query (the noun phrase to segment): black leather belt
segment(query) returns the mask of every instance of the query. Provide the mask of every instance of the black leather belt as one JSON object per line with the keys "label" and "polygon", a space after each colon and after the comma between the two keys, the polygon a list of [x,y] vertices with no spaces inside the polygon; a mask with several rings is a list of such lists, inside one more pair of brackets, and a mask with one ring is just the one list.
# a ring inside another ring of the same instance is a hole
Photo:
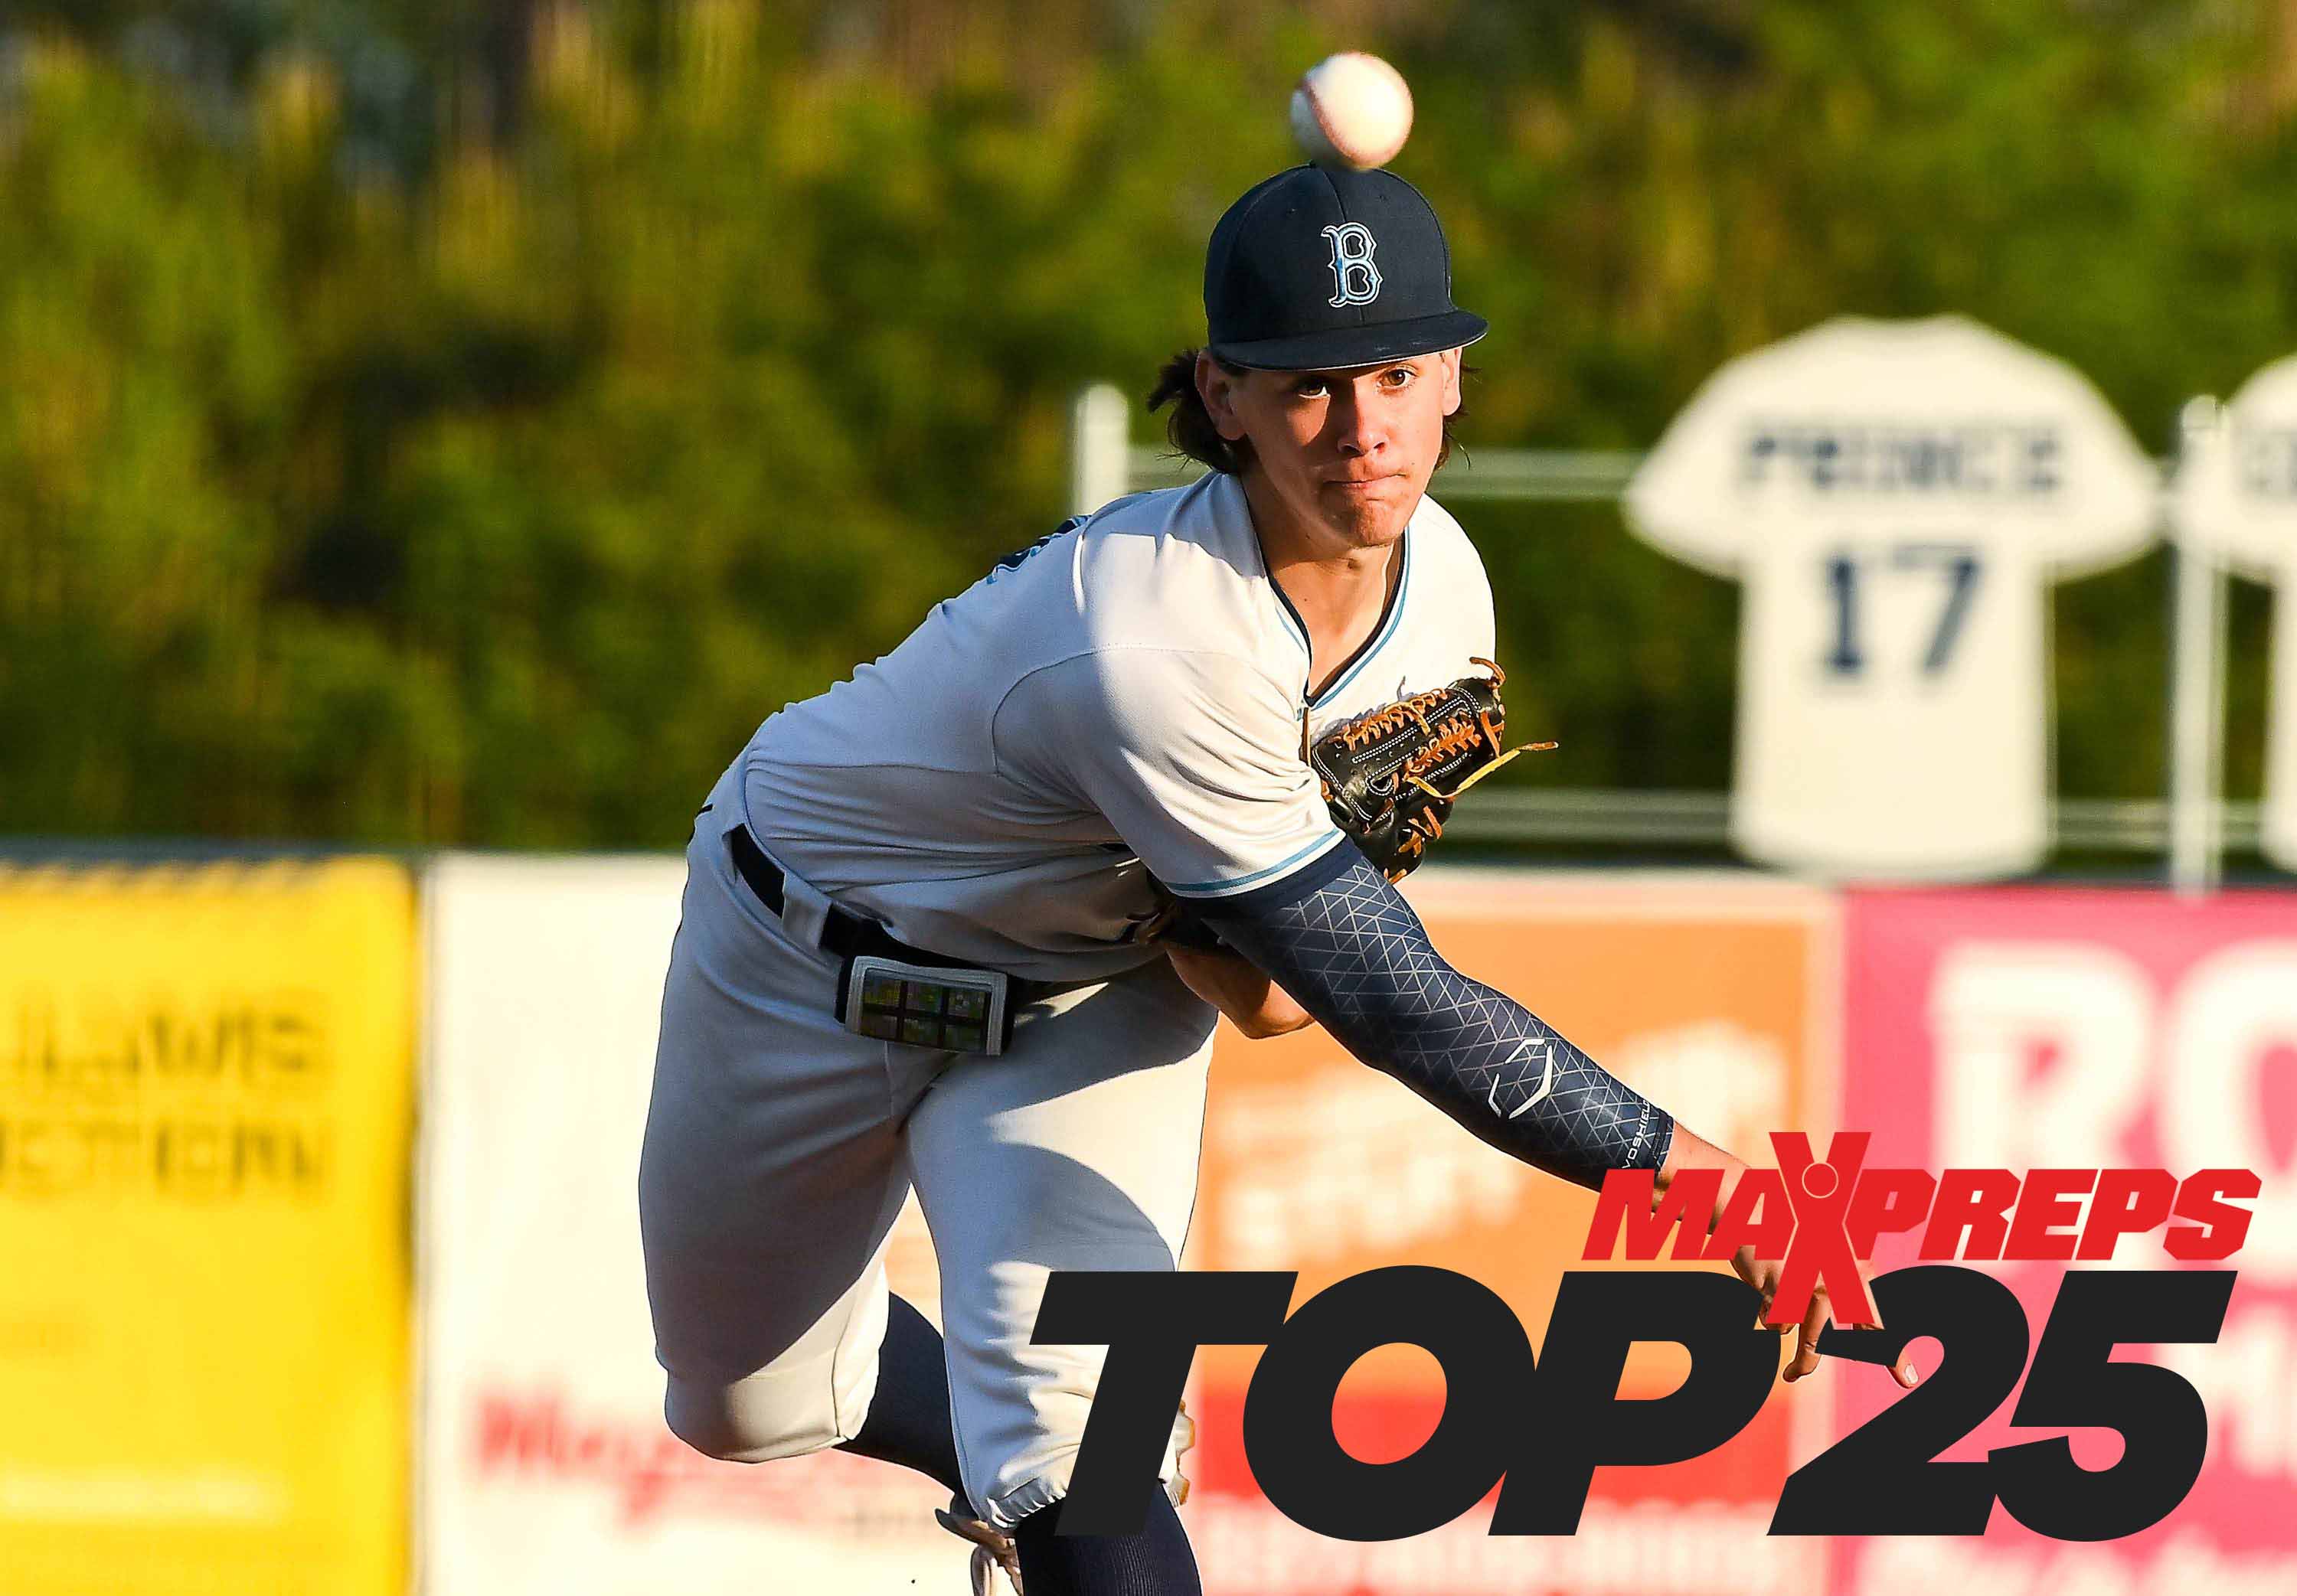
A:
{"label": "black leather belt", "polygon": [[[932,967],[978,969],[984,967],[910,946],[896,940],[877,923],[832,904],[827,909],[819,946],[844,960],[870,954]],[[779,918],[785,905],[784,872],[762,849],[745,824],[729,828],[727,840],[735,868],[762,903]]]}

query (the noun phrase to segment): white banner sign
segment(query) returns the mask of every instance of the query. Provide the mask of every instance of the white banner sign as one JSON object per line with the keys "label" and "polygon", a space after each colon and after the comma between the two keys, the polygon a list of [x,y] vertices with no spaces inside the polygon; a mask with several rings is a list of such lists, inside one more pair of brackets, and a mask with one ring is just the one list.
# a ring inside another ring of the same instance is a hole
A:
{"label": "white banner sign", "polygon": [[[967,1549],[932,1521],[947,1496],[918,1475],[838,1452],[756,1467],[712,1461],[690,1452],[664,1427],[635,1216],[637,1172],[664,975],[678,911],[683,862],[659,859],[564,860],[448,858],[429,879],[428,1041],[421,1202],[422,1401],[417,1535],[424,1596],[490,1596],[545,1590],[556,1596],[754,1596],[774,1591],[836,1591],[869,1596],[963,1590]],[[897,1287],[932,1311],[931,1259],[912,1205],[888,1260]]]}
{"label": "white banner sign", "polygon": [[2098,393],[2071,367],[1958,317],[1910,322],[1840,319],[1727,364],[1690,402],[1638,473],[1626,497],[1631,527],[1669,554],[1743,582],[1733,834],[1743,851],[1766,860],[1848,876],[1973,877],[2031,868],[2048,847],[2047,582],[2125,561],[2153,538],[2157,473]]}

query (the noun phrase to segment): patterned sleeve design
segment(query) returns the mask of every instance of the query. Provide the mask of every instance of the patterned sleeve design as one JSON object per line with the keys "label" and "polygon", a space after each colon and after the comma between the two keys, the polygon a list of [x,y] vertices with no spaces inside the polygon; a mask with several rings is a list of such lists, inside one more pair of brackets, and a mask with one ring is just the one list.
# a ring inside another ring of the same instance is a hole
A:
{"label": "patterned sleeve design", "polygon": [[1394,1075],[1483,1140],[1549,1173],[1593,1188],[1611,1168],[1659,1168],[1672,1144],[1674,1120],[1507,996],[1454,970],[1436,950],[1416,913],[1381,874],[1355,854],[1350,868],[1291,902],[1278,904],[1258,896],[1200,907],[1222,940],[1259,966],[1364,1063]]}

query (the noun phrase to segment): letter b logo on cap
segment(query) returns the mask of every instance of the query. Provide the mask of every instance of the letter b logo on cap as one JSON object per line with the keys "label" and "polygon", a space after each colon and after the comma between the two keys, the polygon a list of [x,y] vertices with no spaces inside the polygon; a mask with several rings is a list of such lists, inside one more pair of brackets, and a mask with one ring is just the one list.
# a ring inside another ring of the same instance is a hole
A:
{"label": "letter b logo on cap", "polygon": [[1334,293],[1329,302],[1334,308],[1372,303],[1378,297],[1382,279],[1373,259],[1377,241],[1363,223],[1350,222],[1321,228],[1322,234],[1332,243],[1330,267],[1334,276]]}

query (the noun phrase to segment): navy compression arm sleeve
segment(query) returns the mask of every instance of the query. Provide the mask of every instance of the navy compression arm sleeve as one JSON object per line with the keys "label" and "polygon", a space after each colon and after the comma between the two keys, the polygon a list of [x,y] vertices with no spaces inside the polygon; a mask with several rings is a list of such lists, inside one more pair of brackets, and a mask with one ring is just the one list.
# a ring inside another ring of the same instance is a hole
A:
{"label": "navy compression arm sleeve", "polygon": [[1674,1121],[1501,991],[1456,972],[1435,950],[1420,919],[1395,888],[1351,846],[1348,868],[1293,902],[1272,902],[1259,894],[1195,905],[1223,940],[1269,975],[1362,1061],[1395,1076],[1480,1139],[1549,1173],[1594,1188],[1609,1168],[1659,1168],[1672,1144]]}

